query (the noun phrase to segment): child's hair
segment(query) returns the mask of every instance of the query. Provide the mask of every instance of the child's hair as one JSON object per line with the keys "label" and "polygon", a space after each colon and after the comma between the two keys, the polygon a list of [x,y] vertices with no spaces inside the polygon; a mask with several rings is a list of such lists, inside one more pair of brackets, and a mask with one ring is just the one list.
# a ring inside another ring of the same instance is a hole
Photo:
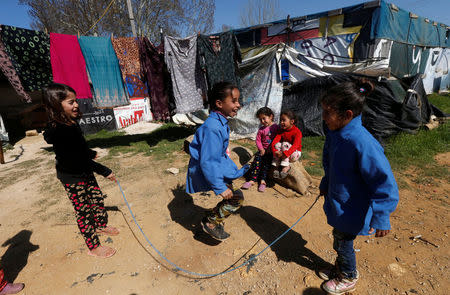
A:
{"label": "child's hair", "polygon": [[222,101],[231,94],[232,90],[234,89],[238,89],[238,87],[231,83],[227,82],[219,82],[215,84],[214,84],[212,88],[209,90],[208,97],[208,102],[210,106],[210,109],[215,110],[216,108],[216,101],[218,100]]}
{"label": "child's hair", "polygon": [[273,111],[268,107],[263,107],[259,109],[258,109],[256,113],[256,117],[259,118],[259,116],[264,115],[270,117],[272,116],[273,118],[274,114]]}
{"label": "child's hair", "polygon": [[334,86],[327,90],[321,98],[321,102],[335,110],[341,117],[345,116],[346,110],[351,110],[353,113],[353,117],[360,115],[363,109],[365,99],[374,89],[374,83],[369,80],[365,79],[361,79],[351,82],[345,82]]}
{"label": "child's hair", "polygon": [[47,112],[49,122],[52,123],[59,122],[57,123],[67,124],[71,122],[69,118],[65,114],[61,104],[63,100],[65,100],[70,92],[76,94],[75,90],[69,86],[64,84],[57,83],[53,83],[44,89],[43,102]]}
{"label": "child's hair", "polygon": [[287,116],[290,120],[294,120],[294,126],[297,122],[297,117],[292,110],[282,110],[280,114],[280,119],[282,115],[283,115]]}

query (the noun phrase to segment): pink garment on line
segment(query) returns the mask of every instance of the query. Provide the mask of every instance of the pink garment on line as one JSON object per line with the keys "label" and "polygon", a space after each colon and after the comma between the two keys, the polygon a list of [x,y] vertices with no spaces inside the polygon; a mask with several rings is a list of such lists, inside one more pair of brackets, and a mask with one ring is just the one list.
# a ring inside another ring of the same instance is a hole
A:
{"label": "pink garment on line", "polygon": [[77,37],[73,35],[69,35],[54,33],[50,33],[50,53],[53,78],[54,82],[65,84],[73,88],[76,92],[76,98],[92,98],[89,82],[86,69],[86,65]]}

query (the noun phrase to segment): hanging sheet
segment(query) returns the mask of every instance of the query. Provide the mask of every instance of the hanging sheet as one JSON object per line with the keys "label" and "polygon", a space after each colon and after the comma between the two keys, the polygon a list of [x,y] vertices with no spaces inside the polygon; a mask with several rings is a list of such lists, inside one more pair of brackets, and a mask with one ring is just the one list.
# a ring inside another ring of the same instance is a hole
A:
{"label": "hanging sheet", "polygon": [[92,98],[92,96],[86,69],[86,65],[77,37],[72,35],[59,34],[55,33],[50,33],[50,51],[53,79],[54,83],[60,83],[68,85],[76,91],[77,98]]}
{"label": "hanging sheet", "polygon": [[18,75],[10,59],[2,42],[0,36],[0,68],[2,72],[8,80],[17,93],[23,100],[24,102],[31,103],[31,98],[28,93],[26,93]]}
{"label": "hanging sheet", "polygon": [[141,70],[140,56],[138,42],[137,38],[133,37],[122,37],[120,38],[112,38],[111,41],[116,54],[118,59],[121,70],[123,80],[125,81],[129,97],[148,97],[148,91],[147,86],[144,81],[141,75],[142,71]]}
{"label": "hanging sheet", "polygon": [[242,61],[241,57],[240,48],[236,38],[232,32],[225,32],[213,37],[202,35],[199,36],[197,40],[197,46],[199,62],[201,68],[206,74],[209,89],[211,89],[215,83],[224,81],[229,82],[239,87],[240,83],[237,73],[237,63]]}
{"label": "hanging sheet", "polygon": [[450,89],[450,48],[444,48],[441,54],[439,59],[438,64],[435,70],[436,74],[434,78],[438,80],[437,82],[439,85],[439,92],[448,93]]}
{"label": "hanging sheet", "polygon": [[196,35],[183,39],[179,39],[168,36],[164,37],[165,60],[171,75],[173,91],[176,107],[176,113],[183,114],[203,109],[203,103],[206,99],[206,81],[197,61],[197,36]]}
{"label": "hanging sheet", "polygon": [[320,18],[319,37],[325,37],[341,35],[355,34],[359,34],[362,27],[361,25],[350,27],[344,26],[344,14],[333,16],[328,16]]}
{"label": "hanging sheet", "polygon": [[171,81],[164,59],[164,54],[159,52],[149,40],[145,37],[138,39],[141,68],[144,77],[149,85],[151,109],[155,120],[162,120],[162,121],[170,119],[169,104],[168,106]]}
{"label": "hanging sheet", "polygon": [[2,25],[0,32],[3,44],[5,45],[6,51],[21,81],[25,91],[32,91],[39,90],[49,85],[52,80],[52,73],[50,59],[50,44],[49,35],[43,32]]}
{"label": "hanging sheet", "polygon": [[102,37],[95,37],[81,36],[79,39],[79,43],[85,59],[94,90],[94,106],[102,108],[110,108],[130,104],[128,96],[125,90],[121,75],[119,64],[116,55],[112,46],[110,38]]}
{"label": "hanging sheet", "polygon": [[239,68],[241,80],[241,108],[235,118],[230,119],[231,138],[248,137],[254,137],[259,127],[259,122],[255,115],[258,109],[265,106],[271,108],[275,115],[274,122],[278,122],[281,109],[282,96],[283,92],[279,76],[278,62],[280,58],[278,51],[279,46],[273,46],[265,51],[251,58],[244,60]]}

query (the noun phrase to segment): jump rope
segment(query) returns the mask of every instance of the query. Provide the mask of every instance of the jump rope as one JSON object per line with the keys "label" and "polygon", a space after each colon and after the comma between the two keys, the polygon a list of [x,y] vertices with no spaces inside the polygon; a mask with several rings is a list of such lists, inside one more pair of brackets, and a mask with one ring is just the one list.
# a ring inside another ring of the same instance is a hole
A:
{"label": "jump rope", "polygon": [[[297,219],[291,227],[290,227],[268,245],[258,253],[256,255],[252,255],[242,263],[237,266],[234,266],[237,262],[231,265],[225,270],[221,272],[208,274],[194,272],[183,268],[179,266],[171,261],[158,250],[153,244],[147,236],[140,225],[137,221],[135,215],[132,210],[120,183],[119,180],[116,180],[121,193],[123,197],[125,203],[136,225],[148,244],[150,245],[159,256],[173,267],[175,268],[171,271],[178,273],[180,271],[189,275],[194,276],[205,279],[214,277],[226,274],[234,271],[242,267],[250,264],[260,255],[275,244],[297,225],[308,213],[312,209],[319,199],[320,195],[316,197],[314,201],[301,217]],[[260,241],[258,240],[246,253],[247,253]],[[247,254],[244,254],[241,258],[245,256]]]}

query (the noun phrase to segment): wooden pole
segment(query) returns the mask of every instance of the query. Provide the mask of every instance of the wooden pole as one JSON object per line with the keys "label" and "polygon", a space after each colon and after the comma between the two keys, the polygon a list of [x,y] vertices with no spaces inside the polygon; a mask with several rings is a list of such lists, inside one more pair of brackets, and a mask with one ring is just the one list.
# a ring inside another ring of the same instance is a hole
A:
{"label": "wooden pole", "polygon": [[133,11],[131,3],[131,0],[127,0],[127,5],[129,17],[130,20],[131,26],[133,37],[134,37],[138,36],[136,34],[135,20],[134,19]]}
{"label": "wooden pole", "polygon": [[4,158],[3,145],[2,141],[0,139],[0,164],[5,164]]}

